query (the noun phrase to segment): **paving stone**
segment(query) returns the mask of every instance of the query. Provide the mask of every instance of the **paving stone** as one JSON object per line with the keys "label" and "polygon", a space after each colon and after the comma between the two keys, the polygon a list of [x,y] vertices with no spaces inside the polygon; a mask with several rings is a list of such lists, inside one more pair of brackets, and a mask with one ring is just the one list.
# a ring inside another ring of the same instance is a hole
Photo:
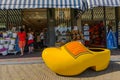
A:
{"label": "paving stone", "polygon": [[26,59],[19,58],[18,61],[16,57],[16,59],[9,60],[9,59],[4,60],[0,60],[0,80],[120,80],[120,75],[119,77],[120,71],[120,58],[119,51],[112,51],[110,64],[109,65],[107,69],[102,71],[97,72],[93,70],[89,69],[86,70],[82,73],[76,76],[71,77],[67,77],[58,75],[50,70],[44,63],[41,57],[37,57],[32,59],[33,58],[24,58]]}

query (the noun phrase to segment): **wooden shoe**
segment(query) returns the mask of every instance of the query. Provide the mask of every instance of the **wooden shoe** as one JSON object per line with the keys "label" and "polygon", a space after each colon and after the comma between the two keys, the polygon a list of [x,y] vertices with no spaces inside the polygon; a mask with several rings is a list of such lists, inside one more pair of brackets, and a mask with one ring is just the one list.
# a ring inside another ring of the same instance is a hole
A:
{"label": "wooden shoe", "polygon": [[70,42],[61,47],[58,48],[54,47],[44,49],[42,53],[42,57],[46,65],[53,71],[58,74],[66,76],[70,76],[77,75],[81,73],[86,70],[86,69],[90,67],[91,68],[95,70],[96,71],[100,71],[106,69],[109,63],[110,59],[110,50],[102,48],[91,48],[89,49],[84,46],[81,42],[77,41],[74,41]]}

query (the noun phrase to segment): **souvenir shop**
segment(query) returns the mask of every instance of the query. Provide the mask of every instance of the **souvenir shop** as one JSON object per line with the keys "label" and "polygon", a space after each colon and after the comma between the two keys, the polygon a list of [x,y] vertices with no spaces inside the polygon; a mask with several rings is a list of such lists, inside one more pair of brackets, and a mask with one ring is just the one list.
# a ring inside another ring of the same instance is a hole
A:
{"label": "souvenir shop", "polygon": [[13,10],[9,9],[11,10],[0,10],[0,52],[2,55],[13,54],[17,54],[20,50],[18,46],[18,42],[17,33],[20,29],[22,27],[24,28],[27,33],[28,28],[34,29],[32,30],[34,31],[38,30],[36,31],[40,32],[40,30],[46,27],[47,19],[47,9],[26,9],[28,10],[24,9],[23,10],[17,9],[19,10],[15,9]]}
{"label": "souvenir shop", "polygon": [[[46,2],[49,0],[41,0],[41,3],[43,4],[37,4],[35,3],[40,3],[39,0],[34,1],[36,2],[29,1],[19,0],[15,2],[14,0],[12,2],[9,0],[7,1],[9,2],[3,1],[1,2],[0,19],[0,30],[2,35],[3,33],[3,36],[1,36],[1,43],[0,48],[2,52],[3,50],[3,55],[7,55],[9,51],[15,51],[11,53],[16,53],[17,50],[18,52],[19,51],[17,43],[16,32],[17,31],[18,31],[20,27],[22,27],[26,28],[26,26],[33,28],[36,23],[37,25],[35,26],[37,26],[36,30],[38,30],[39,26],[43,26],[46,27],[47,25],[47,33],[48,31],[47,38],[48,46],[60,46],[72,40],[78,40],[83,39],[82,35],[80,34],[83,34],[84,38],[84,42],[86,46],[91,47],[106,47],[107,45],[107,37],[106,35],[111,29],[113,33],[117,33],[117,29],[116,28],[117,24],[116,19],[116,8],[114,7],[97,7],[93,9],[90,9],[84,12],[84,14],[82,14],[81,20],[80,24],[81,22],[82,30],[81,28],[82,33],[80,32],[77,26],[77,19],[75,11],[74,7],[75,8],[77,8],[79,5],[80,9],[82,9],[86,7],[82,3],[82,0],[78,5],[77,0],[76,0],[76,3],[64,3],[63,5],[62,1],[58,3],[54,4],[50,4],[53,2]],[[39,12],[37,12],[33,10],[33,13],[30,9],[34,9],[38,9]],[[21,11],[28,8],[30,12]],[[43,9],[44,7],[44,11],[39,11]],[[45,3],[49,4],[51,5],[46,5]],[[10,6],[6,6],[7,3]],[[63,6],[58,6],[58,5],[62,5]],[[40,12],[43,12],[42,15]],[[12,4],[12,5],[10,4],[11,2]],[[19,3],[20,1],[20,5]]]}
{"label": "souvenir shop", "polygon": [[20,27],[24,27],[24,28],[27,32],[28,28],[30,28],[34,30],[35,32],[39,31],[38,32],[44,28],[48,28],[48,34],[50,35],[47,35],[46,42],[48,42],[50,46],[60,46],[72,40],[74,40],[71,35],[72,31],[73,30],[74,30],[73,33],[77,33],[78,28],[76,27],[73,28],[72,26],[75,25],[77,25],[77,23],[74,23],[73,20],[77,20],[73,18],[76,16],[72,14],[74,14],[74,10],[69,8],[59,9],[61,8],[56,8],[54,9],[32,9],[14,10],[0,10],[0,18],[1,16],[0,23],[0,32],[2,36],[1,35],[0,42],[0,48],[2,55],[7,55],[8,53],[12,53],[16,54],[19,50],[17,42],[17,32],[19,31]]}
{"label": "souvenir shop", "polygon": [[[76,18],[75,11],[74,9],[66,8],[68,9],[63,8],[63,9],[58,8],[54,9],[41,9],[43,13],[42,14],[41,13],[42,17],[37,14],[41,14],[32,10],[23,10],[25,11],[17,10],[1,10],[0,13],[1,11],[0,17],[1,15],[0,24],[0,30],[2,35],[0,41],[1,43],[0,48],[2,52],[3,50],[3,55],[6,55],[11,52],[16,54],[19,49],[17,43],[16,45],[17,40],[15,31],[18,31],[21,25],[22,27],[23,23],[27,25],[23,26],[23,27],[32,25],[29,23],[36,24],[38,24],[36,29],[38,29],[39,26],[43,26],[45,25],[40,25],[40,23],[48,24],[46,25],[47,27],[49,24],[48,31],[49,36],[47,38],[47,42],[51,43],[48,45],[53,46],[60,46],[70,41],[75,40],[79,40],[83,39],[84,42],[86,46],[91,47],[106,47],[107,42],[107,38],[106,34],[111,30],[115,33],[117,32],[116,25],[116,9],[113,7],[96,7],[96,8],[86,11],[83,15],[82,13],[81,19],[82,33],[80,32],[79,31],[77,24],[75,20],[77,20]],[[21,16],[24,14],[26,16]],[[33,18],[35,20],[32,22]],[[34,15],[33,12],[34,12],[36,13]],[[28,14],[29,12],[29,16]],[[32,13],[33,15],[31,15]],[[35,21],[36,19],[36,23]],[[32,27],[34,26],[30,26]],[[31,11],[31,14],[30,13]],[[47,23],[44,23],[45,22]],[[81,35],[82,34],[84,35]]]}
{"label": "souvenir shop", "polygon": [[20,10],[8,10],[10,11],[6,10],[0,10],[0,53],[3,55],[12,54],[16,54],[19,50],[18,44],[16,43],[18,43],[17,34],[18,28],[15,26],[21,26],[21,14]]}
{"label": "souvenir shop", "polygon": [[95,8],[94,8],[85,12],[82,16],[81,18],[81,22],[83,34],[84,35],[85,45],[89,47],[106,47],[104,48],[108,47],[107,45],[109,40],[108,39],[107,40],[109,31],[113,31],[112,32],[115,36],[115,41],[113,42],[117,42],[117,27],[116,12],[116,8],[114,7],[97,7]]}
{"label": "souvenir shop", "polygon": [[55,32],[55,46],[59,46],[63,45],[68,42],[76,40],[81,40],[82,41],[81,37],[82,38],[83,38],[82,34],[79,30],[79,27],[77,25],[77,21],[79,10],[75,9],[72,9],[68,8],[66,9],[55,9],[55,30],[54,28]]}

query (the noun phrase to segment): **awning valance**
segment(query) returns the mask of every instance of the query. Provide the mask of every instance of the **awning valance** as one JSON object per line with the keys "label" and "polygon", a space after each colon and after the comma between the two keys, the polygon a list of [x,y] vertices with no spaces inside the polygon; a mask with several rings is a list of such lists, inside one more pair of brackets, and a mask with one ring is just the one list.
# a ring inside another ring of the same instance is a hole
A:
{"label": "awning valance", "polygon": [[0,0],[0,9],[18,9],[33,8],[75,8],[83,10],[87,9],[87,2],[83,0]]}
{"label": "awning valance", "polygon": [[102,6],[107,6],[116,7],[120,6],[120,0],[87,0],[88,4],[89,9],[90,8]]}

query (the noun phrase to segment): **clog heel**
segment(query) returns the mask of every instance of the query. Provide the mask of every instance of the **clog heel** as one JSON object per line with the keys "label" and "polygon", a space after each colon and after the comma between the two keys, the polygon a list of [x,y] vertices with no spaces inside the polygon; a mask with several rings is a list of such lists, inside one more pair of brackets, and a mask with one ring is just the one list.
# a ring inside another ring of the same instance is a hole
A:
{"label": "clog heel", "polygon": [[92,69],[96,71],[100,71],[106,69],[108,67],[110,60],[110,50],[102,48],[89,48],[89,51],[90,49],[95,56],[96,54],[95,59],[97,61],[94,62],[95,66],[91,67]]}
{"label": "clog heel", "polygon": [[53,47],[47,48],[43,50],[42,55],[43,60],[45,63],[51,70],[60,75],[68,76],[72,76],[77,75],[81,73],[87,69],[87,68],[91,68],[95,70],[96,71],[100,71],[106,69],[108,67],[110,59],[110,50],[102,48],[91,48],[89,49],[84,46],[81,42],[77,41],[74,41],[70,42],[58,48],[57,47]]}

